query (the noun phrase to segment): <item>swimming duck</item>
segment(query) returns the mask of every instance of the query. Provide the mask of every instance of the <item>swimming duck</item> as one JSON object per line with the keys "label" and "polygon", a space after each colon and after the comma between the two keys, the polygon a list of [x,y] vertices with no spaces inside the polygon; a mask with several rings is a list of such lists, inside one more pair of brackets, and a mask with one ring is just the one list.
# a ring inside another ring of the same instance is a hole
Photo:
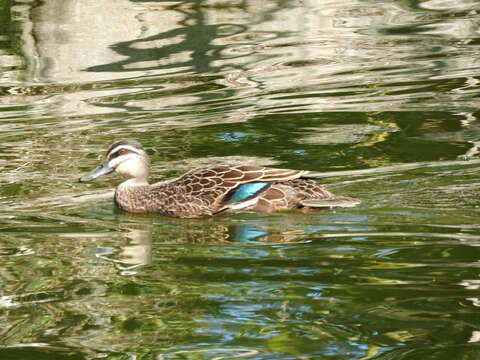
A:
{"label": "swimming duck", "polygon": [[191,218],[210,216],[224,212],[251,211],[264,213],[299,208],[330,208],[335,206],[348,207],[360,204],[360,200],[353,198],[336,196],[314,181],[308,178],[308,171],[285,169],[278,169],[247,165],[219,165],[196,168],[179,177],[152,184],[148,182],[150,166],[149,156],[138,141],[130,139],[116,141],[108,148],[104,162],[79,180],[83,182],[90,181],[104,175],[116,172],[128,178],[115,189],[114,202],[120,209],[134,213],[145,213],[156,212],[176,217]]}

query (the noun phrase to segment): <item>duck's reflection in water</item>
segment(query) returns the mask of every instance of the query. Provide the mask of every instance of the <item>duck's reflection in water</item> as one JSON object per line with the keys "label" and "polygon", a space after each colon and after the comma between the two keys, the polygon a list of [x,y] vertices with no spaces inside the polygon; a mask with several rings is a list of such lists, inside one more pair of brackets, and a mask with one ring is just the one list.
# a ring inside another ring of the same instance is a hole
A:
{"label": "duck's reflection in water", "polygon": [[125,232],[125,236],[127,241],[126,245],[115,247],[98,247],[96,253],[95,252],[96,257],[113,263],[118,270],[124,275],[132,275],[136,273],[136,269],[142,266],[152,263],[152,240],[151,231],[135,224],[125,224],[120,226]]}
{"label": "duck's reflection in water", "polygon": [[278,215],[267,217],[254,217],[248,214],[239,218],[205,219],[179,219],[160,216],[154,217],[121,213],[119,217],[119,227],[124,235],[125,242],[117,247],[98,247],[95,255],[99,258],[113,263],[125,275],[134,274],[139,267],[153,263],[151,250],[157,246],[177,245],[182,246],[202,245],[225,246],[254,246],[298,243],[309,242],[305,225],[296,217]]}

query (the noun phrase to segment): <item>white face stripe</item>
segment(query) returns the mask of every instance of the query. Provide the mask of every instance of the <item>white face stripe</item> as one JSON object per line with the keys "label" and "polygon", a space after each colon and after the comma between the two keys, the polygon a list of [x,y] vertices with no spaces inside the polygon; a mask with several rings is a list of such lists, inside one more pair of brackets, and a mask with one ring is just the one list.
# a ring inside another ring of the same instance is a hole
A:
{"label": "white face stripe", "polygon": [[115,168],[120,164],[126,161],[133,159],[138,159],[138,158],[137,154],[136,154],[128,153],[130,154],[126,154],[116,157],[108,162],[108,166],[111,168]]}
{"label": "white face stripe", "polygon": [[[134,154],[131,153],[127,154],[121,155],[114,158],[108,162],[108,166],[114,169],[116,169],[120,164],[129,162],[129,166],[133,166],[131,167],[138,165],[139,163],[143,166],[147,166],[148,168],[149,164],[148,159],[142,156],[135,153]],[[133,162],[129,161],[133,160]]]}
{"label": "white face stripe", "polygon": [[133,152],[139,155],[140,155],[144,152],[143,151],[139,149],[129,145],[118,145],[118,146],[111,150],[108,154],[108,155],[116,153],[118,150],[123,149]]}

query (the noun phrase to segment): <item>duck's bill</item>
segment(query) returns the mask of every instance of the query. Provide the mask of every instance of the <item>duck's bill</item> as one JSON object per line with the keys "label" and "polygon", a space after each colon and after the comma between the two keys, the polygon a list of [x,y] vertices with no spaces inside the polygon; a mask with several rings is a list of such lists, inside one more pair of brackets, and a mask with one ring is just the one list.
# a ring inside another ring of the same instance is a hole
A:
{"label": "duck's bill", "polygon": [[110,174],[110,173],[114,171],[114,169],[110,167],[109,167],[107,163],[103,163],[97,167],[88,174],[84,176],[79,179],[80,182],[87,182],[95,179],[104,175]]}

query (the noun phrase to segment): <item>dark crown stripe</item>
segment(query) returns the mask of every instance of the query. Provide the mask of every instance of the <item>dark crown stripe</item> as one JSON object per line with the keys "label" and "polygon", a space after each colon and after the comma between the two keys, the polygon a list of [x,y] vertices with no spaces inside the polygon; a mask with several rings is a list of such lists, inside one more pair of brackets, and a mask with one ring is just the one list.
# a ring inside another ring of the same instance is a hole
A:
{"label": "dark crown stripe", "polygon": [[123,139],[115,142],[110,146],[106,153],[109,154],[116,148],[123,145],[129,146],[133,148],[137,149],[140,151],[144,150],[143,147],[138,141],[130,139]]}

